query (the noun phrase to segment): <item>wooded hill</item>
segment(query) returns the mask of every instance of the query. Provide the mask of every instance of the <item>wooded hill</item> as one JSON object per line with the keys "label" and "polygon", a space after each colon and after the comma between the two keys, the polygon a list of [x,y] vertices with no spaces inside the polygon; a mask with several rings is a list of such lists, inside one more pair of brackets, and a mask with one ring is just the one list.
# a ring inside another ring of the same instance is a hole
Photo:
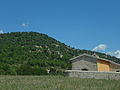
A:
{"label": "wooded hill", "polygon": [[[76,49],[66,45],[65,44],[58,41],[53,38],[52,38],[47,35],[35,32],[10,32],[12,33],[8,33],[0,34],[0,74],[3,75],[43,75],[48,74],[47,72],[48,68],[50,70],[50,74],[62,74],[62,72],[66,69],[71,69],[71,64],[69,60],[71,58],[78,55],[85,53],[86,53],[91,55],[95,53],[92,51],[86,50],[82,50]],[[113,56],[108,55],[101,53],[95,52],[98,55],[103,58],[104,58],[120,63],[120,59],[117,58]]]}

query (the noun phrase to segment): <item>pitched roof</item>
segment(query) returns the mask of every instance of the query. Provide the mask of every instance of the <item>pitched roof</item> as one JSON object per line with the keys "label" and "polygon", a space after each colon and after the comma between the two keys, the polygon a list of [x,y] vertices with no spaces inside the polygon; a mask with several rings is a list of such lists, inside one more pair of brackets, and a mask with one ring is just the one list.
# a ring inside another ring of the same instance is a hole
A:
{"label": "pitched roof", "polygon": [[78,56],[74,57],[70,59],[71,61],[77,58],[84,56],[93,57],[91,58],[96,58],[97,60],[97,57],[84,53],[85,54],[82,54]]}
{"label": "pitched roof", "polygon": [[102,58],[98,58],[98,59],[110,62],[110,63],[120,66],[120,64],[117,63],[113,61],[106,59]]}
{"label": "pitched roof", "polygon": [[119,66],[120,66],[120,64],[116,63],[113,61],[106,59],[95,56],[91,55],[85,53],[85,54],[80,55],[70,59],[72,62],[75,58],[76,59],[83,56],[92,57],[90,58],[98,59],[110,62],[110,63],[115,64]]}

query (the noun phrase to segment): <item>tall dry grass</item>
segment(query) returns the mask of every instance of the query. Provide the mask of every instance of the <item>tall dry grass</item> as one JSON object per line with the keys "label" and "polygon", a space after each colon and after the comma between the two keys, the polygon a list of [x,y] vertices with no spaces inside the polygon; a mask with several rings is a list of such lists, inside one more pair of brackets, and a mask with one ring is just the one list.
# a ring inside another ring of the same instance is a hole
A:
{"label": "tall dry grass", "polygon": [[59,76],[0,76],[0,90],[120,90],[120,81],[118,80],[106,80],[90,79],[86,79],[74,78]]}

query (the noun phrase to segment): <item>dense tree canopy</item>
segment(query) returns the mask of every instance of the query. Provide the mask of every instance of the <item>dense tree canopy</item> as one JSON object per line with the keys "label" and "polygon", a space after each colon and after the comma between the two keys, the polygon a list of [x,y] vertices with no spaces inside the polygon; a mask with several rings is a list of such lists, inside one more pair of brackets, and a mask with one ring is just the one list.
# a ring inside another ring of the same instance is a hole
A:
{"label": "dense tree canopy", "polygon": [[[52,38],[47,35],[35,32],[11,32],[13,33],[8,33],[0,34],[0,74],[11,75],[18,75],[16,74],[23,75],[39,75],[48,74],[46,70],[50,70],[50,74],[57,74],[62,73],[65,69],[69,69],[71,68],[71,64],[69,60],[71,58],[78,55],[85,53],[90,54],[92,55],[94,52],[86,50],[81,50],[73,48],[62,43]],[[115,62],[120,63],[120,61],[118,58],[101,53],[95,52],[97,54],[101,57],[104,58],[115,61]]]}

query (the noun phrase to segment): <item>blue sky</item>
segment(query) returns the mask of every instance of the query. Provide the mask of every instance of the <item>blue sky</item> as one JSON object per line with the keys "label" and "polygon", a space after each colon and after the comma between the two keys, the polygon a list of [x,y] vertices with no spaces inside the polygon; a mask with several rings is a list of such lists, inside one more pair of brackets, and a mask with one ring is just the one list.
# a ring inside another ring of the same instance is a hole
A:
{"label": "blue sky", "polygon": [[44,33],[66,44],[76,48],[82,49],[93,50],[108,53],[112,55],[117,55],[115,56],[120,57],[120,5],[120,0],[0,0],[0,33],[5,32],[11,32],[26,31],[30,31]]}

